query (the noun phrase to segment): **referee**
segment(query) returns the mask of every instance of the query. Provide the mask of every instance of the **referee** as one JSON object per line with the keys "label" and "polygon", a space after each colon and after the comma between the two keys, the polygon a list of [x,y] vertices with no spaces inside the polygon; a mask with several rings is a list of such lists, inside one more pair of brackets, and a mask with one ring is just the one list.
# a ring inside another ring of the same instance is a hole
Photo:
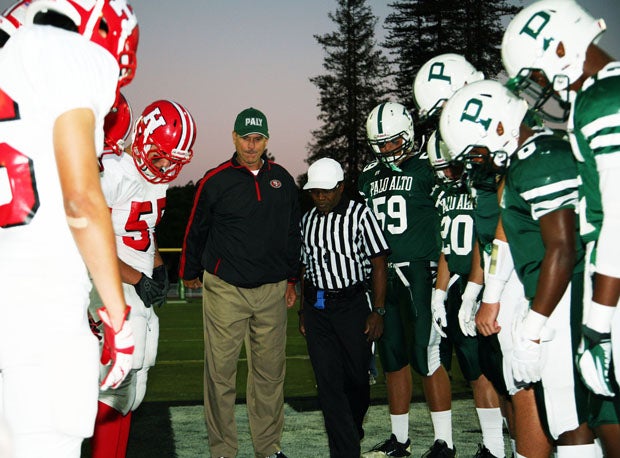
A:
{"label": "referee", "polygon": [[315,206],[302,217],[302,241],[303,283],[300,316],[300,331],[305,335],[309,354],[317,382],[319,400],[322,410],[332,458],[360,458],[360,442],[364,435],[362,424],[370,402],[368,375],[372,343],[382,335],[386,281],[386,258],[390,250],[373,212],[363,204],[344,197],[343,171],[339,163],[327,157],[316,161],[308,168],[308,181],[303,189],[309,191]]}

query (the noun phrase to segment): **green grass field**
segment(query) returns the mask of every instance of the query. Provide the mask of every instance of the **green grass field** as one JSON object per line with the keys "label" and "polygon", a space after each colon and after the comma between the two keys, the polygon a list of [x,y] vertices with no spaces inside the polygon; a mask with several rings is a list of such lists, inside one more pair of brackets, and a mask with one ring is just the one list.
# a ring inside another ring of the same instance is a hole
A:
{"label": "green grass field", "polygon": [[[202,311],[200,298],[190,298],[185,302],[171,301],[157,311],[160,321],[160,334],[157,364],[150,370],[147,393],[144,402],[189,403],[201,403],[203,399],[203,342]],[[285,384],[285,398],[290,399],[316,398],[316,391],[313,372],[307,353],[305,341],[297,329],[298,319],[295,306],[289,312],[287,339],[287,372]],[[455,398],[469,396],[471,392],[469,387],[462,377],[455,361],[452,365],[452,389]],[[237,378],[237,391],[239,400],[245,399],[245,389],[247,368],[244,351],[242,349]],[[379,372],[378,383],[372,386],[371,393],[374,402],[384,402],[386,398],[385,382],[380,367],[380,361],[377,357]],[[419,377],[414,373],[414,399],[422,400],[421,383]]]}
{"label": "green grass field", "polygon": [[[190,298],[186,301],[173,300],[157,311],[160,321],[160,338],[157,364],[150,371],[145,402],[133,415],[127,458],[194,458],[198,456],[209,456],[202,406],[203,398],[203,349],[202,310],[200,298]],[[295,307],[289,311],[287,353],[287,372],[285,384],[286,419],[283,443],[289,455],[301,458],[313,458],[329,455],[327,441],[317,400],[313,371],[307,355],[305,340],[297,331],[298,319]],[[457,364],[453,361],[453,398],[466,398],[453,402],[455,440],[462,456],[472,456],[480,439],[479,425],[471,420],[475,415],[470,389],[462,377]],[[376,384],[371,387],[372,406],[365,422],[366,438],[361,446],[365,450],[382,440],[389,428],[386,406],[386,388],[379,361],[377,360],[380,375]],[[240,430],[239,457],[246,458],[253,455],[244,403],[247,371],[245,356],[243,350],[238,367],[237,387],[239,405],[236,410],[236,421]],[[415,443],[414,456],[419,456],[432,442],[432,428],[425,403],[414,402],[410,415],[411,435]],[[423,401],[420,377],[414,374],[414,401]],[[82,446],[82,458],[91,458],[90,443],[87,439]]]}

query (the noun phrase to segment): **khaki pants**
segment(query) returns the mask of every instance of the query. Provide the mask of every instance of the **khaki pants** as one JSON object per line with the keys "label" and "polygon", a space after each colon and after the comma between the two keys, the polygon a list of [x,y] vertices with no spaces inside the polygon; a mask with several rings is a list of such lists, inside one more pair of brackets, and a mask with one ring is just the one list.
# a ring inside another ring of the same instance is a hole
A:
{"label": "khaki pants", "polygon": [[249,289],[236,287],[205,271],[203,279],[203,310],[205,353],[205,379],[204,392],[205,416],[210,450],[213,457],[235,458],[238,448],[234,410],[236,395],[236,375],[238,358],[245,338],[248,343],[248,357],[249,365],[247,387],[247,409],[251,434],[256,458],[264,458],[280,450],[280,442],[284,423],[283,394],[285,371],[286,326],[287,319],[285,299],[286,280]]}

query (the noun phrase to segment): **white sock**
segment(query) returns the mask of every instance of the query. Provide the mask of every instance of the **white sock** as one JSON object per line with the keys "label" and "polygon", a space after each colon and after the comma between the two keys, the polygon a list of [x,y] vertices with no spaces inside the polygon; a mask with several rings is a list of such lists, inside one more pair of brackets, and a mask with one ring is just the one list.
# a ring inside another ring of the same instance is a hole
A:
{"label": "white sock", "polygon": [[524,456],[519,454],[520,453],[515,452],[515,457],[518,458],[528,458]]}
{"label": "white sock", "polygon": [[406,414],[390,415],[392,430],[392,432],[395,436],[398,442],[403,443],[407,441],[409,437],[408,433],[409,423],[409,415],[407,412]]}
{"label": "white sock", "polygon": [[595,458],[597,455],[597,450],[595,444],[586,444],[582,445],[557,446],[557,454],[558,458]]}
{"label": "white sock", "polygon": [[483,443],[495,457],[502,458],[505,456],[503,432],[503,421],[500,409],[498,408],[476,408],[483,437]]}
{"label": "white sock", "polygon": [[513,455],[517,456],[516,445],[516,440],[512,438],[511,437],[510,442],[511,448]]}
{"label": "white sock", "polygon": [[600,439],[599,438],[595,438],[594,440],[594,444],[596,448],[596,458],[604,458],[604,455]]}
{"label": "white sock", "polygon": [[453,449],[451,410],[447,410],[445,411],[433,412],[432,410],[430,413],[432,422],[434,430],[434,435],[435,440],[440,439],[446,442],[448,448]]}

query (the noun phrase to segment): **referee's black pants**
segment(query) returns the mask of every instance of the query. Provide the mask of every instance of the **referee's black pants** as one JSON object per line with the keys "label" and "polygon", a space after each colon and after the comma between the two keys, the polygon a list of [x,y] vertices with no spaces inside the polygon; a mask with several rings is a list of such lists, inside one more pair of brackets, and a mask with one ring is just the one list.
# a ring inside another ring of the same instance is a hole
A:
{"label": "referee's black pants", "polygon": [[319,310],[314,307],[314,298],[310,297],[304,301],[303,309],[308,351],[317,382],[319,402],[322,410],[332,458],[360,458],[360,442],[364,434],[362,424],[370,403],[369,368],[371,353],[371,345],[364,333],[367,318],[370,312],[369,299],[365,292],[361,291],[349,297],[338,299],[325,299],[325,309]]}

